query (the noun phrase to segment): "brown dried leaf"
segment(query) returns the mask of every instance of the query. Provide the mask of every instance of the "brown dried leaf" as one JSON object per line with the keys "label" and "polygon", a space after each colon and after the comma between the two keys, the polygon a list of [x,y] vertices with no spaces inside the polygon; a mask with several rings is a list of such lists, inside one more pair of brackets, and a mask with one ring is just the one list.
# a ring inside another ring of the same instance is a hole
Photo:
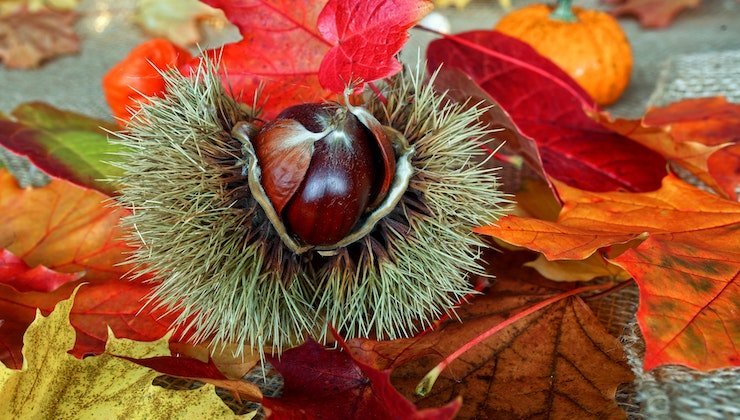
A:
{"label": "brown dried leaf", "polygon": [[636,16],[643,27],[650,28],[663,28],[669,26],[679,13],[686,9],[697,8],[700,4],[702,0],[631,0],[617,1],[613,0],[609,2],[618,4],[612,9],[611,13],[617,16],[628,15]]}
{"label": "brown dried leaf", "polygon": [[623,418],[623,414],[613,401],[617,386],[632,381],[632,374],[626,365],[620,343],[606,332],[593,314],[579,298],[572,298],[547,308],[492,338],[478,348],[462,356],[460,362],[439,379],[432,393],[426,398],[430,401],[446,401],[464,391],[466,398],[461,415],[482,418],[519,418],[546,415],[558,418]]}
{"label": "brown dried leaf", "polygon": [[[440,376],[429,394],[416,402],[419,407],[439,406],[461,395],[464,403],[459,413],[459,418],[620,418],[625,417],[614,401],[617,386],[632,380],[620,343],[606,332],[594,315],[580,298],[571,298],[556,303],[517,322],[474,347],[451,364]],[[491,261],[498,276],[489,292],[457,310],[462,322],[450,319],[435,330],[410,339],[379,342],[367,340],[352,340],[349,345],[359,359],[378,368],[393,369],[393,383],[403,393],[410,394],[424,375],[441,360],[475,337],[520,311],[567,289],[568,284],[547,282],[530,269],[521,269],[521,261],[532,258],[529,253],[506,253]]]}
{"label": "brown dried leaf", "polygon": [[26,69],[36,67],[45,60],[59,55],[73,53],[79,51],[80,41],[74,30],[74,23],[78,17],[77,13],[69,11],[41,10],[30,12],[23,9],[11,14],[0,18],[0,61],[3,61],[8,68]]}

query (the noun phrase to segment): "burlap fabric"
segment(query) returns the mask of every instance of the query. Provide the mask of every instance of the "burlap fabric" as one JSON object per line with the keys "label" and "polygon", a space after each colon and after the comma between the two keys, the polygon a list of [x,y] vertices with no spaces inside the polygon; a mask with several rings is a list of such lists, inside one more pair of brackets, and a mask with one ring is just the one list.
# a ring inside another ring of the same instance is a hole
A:
{"label": "burlap fabric", "polygon": [[674,56],[663,64],[658,82],[655,90],[648,101],[648,106],[663,106],[687,98],[696,98],[716,96],[725,96],[729,102],[740,102],[740,50],[722,51]]}
{"label": "burlap fabric", "polygon": [[6,149],[0,146],[0,167],[5,167],[16,179],[22,188],[33,187],[40,187],[45,185],[50,181],[49,177],[32,165],[28,159],[14,154],[10,152]]}

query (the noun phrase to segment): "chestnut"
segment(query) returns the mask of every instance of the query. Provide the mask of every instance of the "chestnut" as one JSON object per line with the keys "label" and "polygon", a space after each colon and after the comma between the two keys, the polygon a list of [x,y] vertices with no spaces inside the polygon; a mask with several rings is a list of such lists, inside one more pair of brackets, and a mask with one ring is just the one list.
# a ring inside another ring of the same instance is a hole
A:
{"label": "chestnut", "polygon": [[264,126],[254,140],[254,148],[261,171],[261,183],[268,198],[289,233],[307,245],[324,246],[335,244],[348,235],[365,213],[381,202],[387,193],[395,171],[395,157],[389,141],[380,128],[367,126],[367,114],[362,114],[363,120],[357,117],[351,108],[332,103],[309,103],[290,107],[281,112],[275,119]]}

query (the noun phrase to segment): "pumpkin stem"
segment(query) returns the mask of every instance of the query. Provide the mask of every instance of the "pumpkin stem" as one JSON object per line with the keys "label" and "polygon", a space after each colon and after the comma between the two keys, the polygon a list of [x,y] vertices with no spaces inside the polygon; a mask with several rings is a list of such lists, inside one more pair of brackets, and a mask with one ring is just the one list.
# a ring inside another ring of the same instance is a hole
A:
{"label": "pumpkin stem", "polygon": [[550,16],[551,19],[563,21],[568,22],[576,22],[577,19],[572,10],[571,4],[573,0],[558,0],[555,9]]}

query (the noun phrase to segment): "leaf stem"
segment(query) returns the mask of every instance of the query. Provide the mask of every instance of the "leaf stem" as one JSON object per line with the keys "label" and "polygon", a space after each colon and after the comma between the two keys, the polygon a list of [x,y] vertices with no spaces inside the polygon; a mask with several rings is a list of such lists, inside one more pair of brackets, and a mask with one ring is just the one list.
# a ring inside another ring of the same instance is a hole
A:
{"label": "leaf stem", "polygon": [[420,396],[426,396],[431,390],[441,372],[455,360],[469,350],[503,329],[524,318],[552,304],[569,297],[590,291],[603,289],[606,285],[593,285],[579,288],[563,293],[557,295],[542,301],[510,317],[481,334],[476,337],[459,348],[443,360],[424,376],[415,389],[415,393]]}
{"label": "leaf stem", "polygon": [[369,82],[368,85],[373,92],[383,104],[387,104],[387,99],[380,90],[373,82]]}
{"label": "leaf stem", "polygon": [[494,158],[502,162],[512,165],[514,168],[519,169],[523,166],[524,162],[523,158],[519,155],[506,155],[496,152],[491,148],[486,146],[482,146],[486,151],[493,154]]}
{"label": "leaf stem", "polygon": [[572,0],[558,0],[556,7],[550,15],[550,19],[557,20],[567,22],[577,22],[578,20],[573,12],[572,7]]}

